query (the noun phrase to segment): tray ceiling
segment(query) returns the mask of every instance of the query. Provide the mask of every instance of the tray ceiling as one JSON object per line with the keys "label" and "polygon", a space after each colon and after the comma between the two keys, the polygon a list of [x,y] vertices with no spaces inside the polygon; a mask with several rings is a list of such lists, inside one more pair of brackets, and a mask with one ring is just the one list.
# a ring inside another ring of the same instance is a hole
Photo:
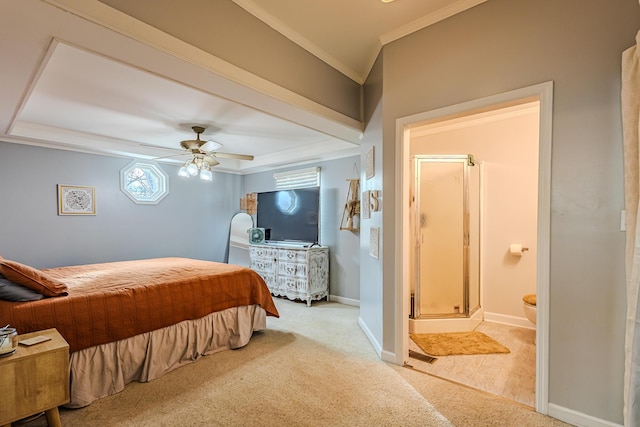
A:
{"label": "tray ceiling", "polygon": [[[355,121],[341,120],[287,101],[212,73],[200,64],[177,57],[65,10],[75,0],[0,2],[0,57],[5,64],[11,63],[0,80],[4,101],[0,107],[0,135],[4,141],[108,155],[181,163],[186,158],[177,156],[181,140],[195,138],[191,128],[195,124],[207,127],[202,139],[211,139],[223,145],[218,151],[255,155],[255,161],[223,159],[216,170],[238,173],[249,173],[280,166],[307,163],[360,153],[361,125]],[[382,44],[427,24],[478,3],[445,0],[423,1],[396,0],[397,5],[361,0],[350,2],[304,2],[305,7],[288,7],[285,0],[255,1],[233,0],[238,4],[343,73],[357,80],[367,73]],[[396,6],[398,13],[385,13],[381,6]]]}

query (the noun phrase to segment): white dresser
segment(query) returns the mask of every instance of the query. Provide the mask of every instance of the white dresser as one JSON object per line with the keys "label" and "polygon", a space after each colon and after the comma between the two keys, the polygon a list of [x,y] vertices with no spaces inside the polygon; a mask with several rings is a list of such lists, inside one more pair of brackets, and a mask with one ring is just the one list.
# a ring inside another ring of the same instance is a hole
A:
{"label": "white dresser", "polygon": [[262,276],[273,295],[278,296],[285,296],[290,299],[298,299],[305,300],[310,307],[312,300],[319,300],[329,296],[329,270],[328,247],[318,246],[311,248],[305,248],[300,246],[271,244],[257,245],[249,245],[251,268]]}

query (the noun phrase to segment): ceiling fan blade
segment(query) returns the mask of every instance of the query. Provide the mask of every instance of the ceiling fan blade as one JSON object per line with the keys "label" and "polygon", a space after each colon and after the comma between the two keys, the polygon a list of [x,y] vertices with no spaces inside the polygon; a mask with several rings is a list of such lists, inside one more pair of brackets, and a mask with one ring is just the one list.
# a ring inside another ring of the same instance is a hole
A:
{"label": "ceiling fan blade", "polygon": [[208,140],[208,141],[201,145],[200,148],[201,151],[206,153],[214,151],[220,149],[223,145],[213,140]]}
{"label": "ceiling fan blade", "polygon": [[219,164],[219,162],[209,155],[205,155],[203,159],[205,161],[209,164],[210,167],[213,167]]}
{"label": "ceiling fan blade", "polygon": [[191,153],[185,152],[186,153],[182,153],[164,156],[158,157],[153,158],[152,160],[158,160],[176,157],[187,156],[193,155]]}
{"label": "ceiling fan blade", "polygon": [[153,148],[165,150],[174,151],[184,151],[181,149],[173,148],[155,145],[143,143],[139,143],[140,146],[148,147]]}
{"label": "ceiling fan blade", "polygon": [[150,144],[140,143],[138,145],[170,151],[178,151],[181,153],[157,157],[151,160],[157,160],[185,156],[192,156],[194,160],[201,159],[205,161],[212,167],[220,163],[214,158],[222,158],[244,160],[253,160],[255,156],[251,155],[217,152],[216,150],[222,148],[223,144],[213,140],[201,141],[200,134],[206,129],[195,125],[193,128],[197,135],[197,139],[184,140],[180,142],[181,149],[169,148]]}
{"label": "ceiling fan blade", "polygon": [[216,152],[212,152],[208,154],[213,157],[226,158],[232,159],[247,160],[253,160],[255,156],[251,155],[240,154],[228,153]]}

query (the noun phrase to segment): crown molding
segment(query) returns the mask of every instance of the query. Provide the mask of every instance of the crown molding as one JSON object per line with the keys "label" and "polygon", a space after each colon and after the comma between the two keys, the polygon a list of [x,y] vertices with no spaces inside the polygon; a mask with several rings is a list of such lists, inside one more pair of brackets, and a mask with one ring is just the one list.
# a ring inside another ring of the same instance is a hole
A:
{"label": "crown molding", "polygon": [[488,0],[460,0],[452,4],[433,13],[427,15],[387,33],[381,35],[380,40],[382,46],[436,23],[457,14],[467,10],[479,4],[486,2]]}
{"label": "crown molding", "polygon": [[287,38],[324,62],[346,76],[350,78],[359,84],[364,84],[364,78],[362,74],[354,70],[303,36],[256,4],[254,0],[231,0],[236,4]]}

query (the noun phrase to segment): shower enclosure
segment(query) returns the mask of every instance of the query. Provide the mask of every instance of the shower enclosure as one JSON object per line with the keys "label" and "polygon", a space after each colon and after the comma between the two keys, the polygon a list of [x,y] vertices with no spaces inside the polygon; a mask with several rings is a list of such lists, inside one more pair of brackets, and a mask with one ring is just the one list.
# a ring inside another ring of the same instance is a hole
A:
{"label": "shower enclosure", "polygon": [[482,321],[482,312],[480,304],[480,165],[475,165],[473,155],[418,155],[413,158],[414,170],[411,206],[412,210],[411,226],[415,241],[411,258],[413,275],[411,287],[409,329],[411,333],[470,331]]}

